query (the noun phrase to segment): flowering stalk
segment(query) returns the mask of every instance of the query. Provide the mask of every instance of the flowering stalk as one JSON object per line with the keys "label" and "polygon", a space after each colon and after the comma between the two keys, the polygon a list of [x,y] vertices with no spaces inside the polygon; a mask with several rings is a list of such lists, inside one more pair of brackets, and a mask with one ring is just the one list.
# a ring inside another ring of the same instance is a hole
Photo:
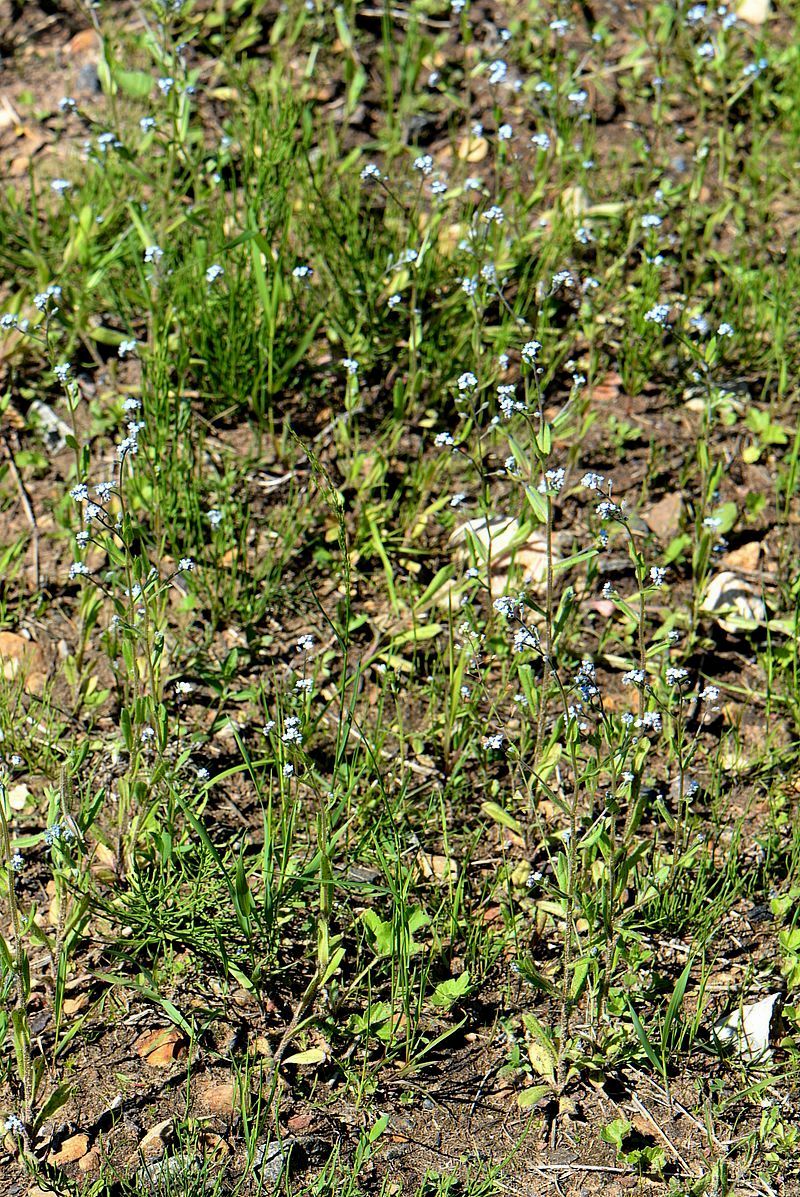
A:
{"label": "flowering stalk", "polygon": [[34,1097],[34,1082],[27,1017],[27,1004],[29,993],[29,968],[27,956],[23,946],[21,917],[15,887],[16,870],[21,866],[21,858],[12,852],[10,835],[6,812],[6,787],[0,780],[0,843],[6,865],[7,890],[13,935],[13,966],[15,986],[15,1006],[12,1019],[17,1058],[23,1089],[24,1123],[30,1122]]}

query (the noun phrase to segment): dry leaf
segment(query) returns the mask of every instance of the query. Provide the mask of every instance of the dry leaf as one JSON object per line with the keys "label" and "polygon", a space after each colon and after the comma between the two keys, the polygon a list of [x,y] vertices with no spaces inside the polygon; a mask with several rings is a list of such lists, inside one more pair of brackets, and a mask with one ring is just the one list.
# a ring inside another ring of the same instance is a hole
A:
{"label": "dry leaf", "polygon": [[179,1058],[186,1046],[185,1038],[179,1030],[173,1027],[144,1033],[135,1043],[135,1049],[137,1053],[149,1067],[158,1068],[168,1068]]}
{"label": "dry leaf", "polygon": [[752,629],[764,623],[767,617],[766,607],[758,589],[754,584],[729,571],[724,571],[711,579],[707,585],[703,606],[706,612],[714,614],[716,621],[725,631],[734,634],[743,628]]}
{"label": "dry leaf", "polygon": [[446,255],[453,253],[464,236],[467,226],[462,223],[458,222],[453,224],[440,226],[438,234],[438,246],[441,252]]}
{"label": "dry leaf", "polygon": [[764,23],[770,14],[770,0],[741,0],[736,9],[736,16],[751,25],[760,25]]}
{"label": "dry leaf", "polygon": [[22,811],[25,807],[29,798],[31,797],[31,792],[27,786],[21,783],[13,787],[7,791],[7,796],[9,804],[13,810]]}
{"label": "dry leaf", "polygon": [[69,1017],[81,1012],[89,1006],[89,998],[87,993],[80,993],[77,997],[71,998],[65,998],[63,1002],[63,1013]]}
{"label": "dry leaf", "polygon": [[535,532],[524,544],[517,549],[514,560],[516,566],[523,571],[523,579],[526,584],[536,585],[545,581],[547,573],[547,541],[544,534]]}
{"label": "dry leaf", "polygon": [[94,857],[99,864],[109,869],[115,869],[117,861],[116,855],[110,847],[102,842],[98,841],[93,846]]}
{"label": "dry leaf", "polygon": [[572,185],[565,188],[560,197],[560,204],[564,212],[579,218],[584,212],[585,213],[589,205],[587,196],[585,190],[579,185]]}
{"label": "dry leaf", "polygon": [[11,127],[17,127],[22,123],[19,116],[6,94],[0,95],[0,132]]}
{"label": "dry leaf", "polygon": [[514,518],[496,516],[487,518],[481,517],[469,520],[455,528],[450,537],[450,543],[456,545],[466,545],[468,549],[473,536],[482,548],[488,552],[490,545],[493,559],[498,560],[510,551],[519,532],[519,524]]}
{"label": "dry leaf", "polygon": [[457,154],[458,158],[469,163],[477,163],[482,161],[486,158],[489,148],[488,141],[482,137],[469,136],[462,139],[457,148]]}
{"label": "dry leaf", "polygon": [[[506,593],[511,581],[511,569],[519,578],[520,584],[535,589],[545,583],[547,568],[547,548],[545,535],[537,530],[532,531],[526,540],[519,542],[523,531],[516,519],[501,517],[480,517],[466,522],[455,529],[450,538],[450,543],[459,546],[458,555],[462,562],[476,556],[475,565],[479,570],[486,565],[486,559],[491,551],[491,567],[490,588],[492,600]],[[558,561],[559,555],[554,545],[553,561]],[[479,550],[475,554],[475,541]]]}
{"label": "dry leaf", "polygon": [[90,867],[92,874],[105,883],[112,884],[117,874],[117,857],[113,850],[103,843],[97,842],[93,845]]}
{"label": "dry leaf", "polygon": [[33,641],[21,635],[10,632],[0,632],[0,671],[5,680],[13,680],[22,674],[24,689],[30,693],[41,693],[45,683],[45,670],[44,657],[40,647]]}
{"label": "dry leaf", "polygon": [[745,1005],[714,1024],[713,1032],[720,1043],[733,1043],[736,1051],[743,1058],[751,1062],[767,1060],[771,1055],[770,1039],[773,1020],[781,995],[776,992],[756,1002]]}
{"label": "dry leaf", "polygon": [[589,609],[595,611],[605,619],[609,619],[614,615],[616,608],[614,602],[610,600],[598,599],[600,600],[591,600],[588,604]]}
{"label": "dry leaf", "polygon": [[59,1166],[75,1162],[85,1156],[89,1149],[89,1138],[87,1134],[80,1133],[64,1140],[58,1152],[51,1152],[48,1157],[48,1163]]}
{"label": "dry leaf", "polygon": [[446,880],[456,880],[458,875],[458,867],[456,862],[449,857],[438,854],[430,854],[420,851],[417,856],[417,864],[423,878],[427,880],[435,880],[440,882]]}

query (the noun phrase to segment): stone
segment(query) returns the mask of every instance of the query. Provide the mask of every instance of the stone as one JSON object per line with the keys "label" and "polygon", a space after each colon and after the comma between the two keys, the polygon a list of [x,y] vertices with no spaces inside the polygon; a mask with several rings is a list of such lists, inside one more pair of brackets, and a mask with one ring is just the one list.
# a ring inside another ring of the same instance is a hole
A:
{"label": "stone", "polygon": [[171,1134],[173,1122],[173,1118],[168,1118],[152,1126],[146,1133],[138,1146],[138,1152],[146,1159],[158,1159],[163,1155]]}
{"label": "stone", "polygon": [[650,529],[663,541],[667,542],[673,538],[678,532],[683,501],[682,496],[678,491],[665,496],[642,514],[644,520]]}
{"label": "stone", "polygon": [[56,1166],[60,1166],[78,1161],[88,1153],[90,1141],[88,1134],[79,1133],[64,1140],[57,1152],[51,1152],[48,1157],[48,1163]]}
{"label": "stone", "polygon": [[138,1038],[135,1044],[135,1050],[148,1066],[154,1068],[168,1068],[182,1055],[186,1045],[185,1038],[176,1027],[147,1032]]}
{"label": "stone", "polygon": [[197,1084],[195,1091],[195,1097],[198,1104],[204,1111],[212,1114],[229,1115],[232,1111],[235,1103],[236,1091],[235,1083],[231,1080],[223,1080],[219,1081],[212,1078],[207,1078]]}

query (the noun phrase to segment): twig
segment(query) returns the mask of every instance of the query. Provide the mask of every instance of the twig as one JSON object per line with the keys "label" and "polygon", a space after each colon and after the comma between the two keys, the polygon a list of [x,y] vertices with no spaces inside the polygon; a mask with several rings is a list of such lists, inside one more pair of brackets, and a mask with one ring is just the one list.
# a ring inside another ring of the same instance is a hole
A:
{"label": "twig", "polygon": [[696,1174],[681,1154],[676,1146],[659,1125],[654,1117],[638,1097],[634,1094],[632,1098],[632,1103],[636,1106],[640,1113],[644,1115],[651,1124],[658,1135],[665,1143],[674,1157],[680,1164],[683,1168],[688,1176],[696,1176]]}
{"label": "twig", "polygon": [[21,503],[31,530],[31,541],[33,553],[36,591],[40,590],[40,570],[39,531],[37,522],[30,498],[15,461],[14,456],[5,431],[0,431],[0,435],[7,453],[10,467],[16,483]]}
{"label": "twig", "polygon": [[479,1082],[474,1099],[470,1106],[466,1124],[468,1129],[469,1128],[481,1097],[489,1081],[502,1067],[503,1061],[501,1060],[492,1066],[484,1075]]}
{"label": "twig", "polygon": [[551,1164],[537,1163],[533,1166],[539,1171],[563,1172],[564,1171],[573,1172],[582,1171],[580,1172],[603,1173],[621,1175],[635,1175],[632,1169],[613,1166],[593,1165],[576,1162],[568,1163]]}

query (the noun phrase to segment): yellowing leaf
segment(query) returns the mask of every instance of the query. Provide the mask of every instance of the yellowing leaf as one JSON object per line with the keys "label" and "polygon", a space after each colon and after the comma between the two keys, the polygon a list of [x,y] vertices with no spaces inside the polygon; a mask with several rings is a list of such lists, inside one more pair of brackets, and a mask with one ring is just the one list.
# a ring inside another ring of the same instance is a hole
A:
{"label": "yellowing leaf", "polygon": [[314,1048],[296,1053],[284,1059],[284,1063],[288,1064],[303,1065],[318,1065],[324,1063],[327,1058],[327,1053],[321,1048]]}

